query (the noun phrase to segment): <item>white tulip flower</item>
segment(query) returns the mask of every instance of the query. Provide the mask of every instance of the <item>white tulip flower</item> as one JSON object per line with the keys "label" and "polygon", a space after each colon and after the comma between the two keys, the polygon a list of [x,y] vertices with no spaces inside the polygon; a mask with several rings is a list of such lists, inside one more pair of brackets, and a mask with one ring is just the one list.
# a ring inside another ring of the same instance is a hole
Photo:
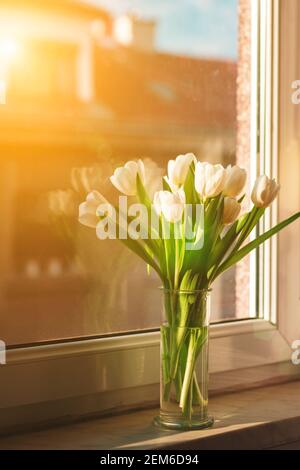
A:
{"label": "white tulip flower", "polygon": [[218,196],[222,192],[224,187],[225,179],[226,174],[223,166],[219,164],[215,165],[205,162],[199,162],[196,164],[195,177],[195,188],[200,197],[204,199]]}
{"label": "white tulip flower", "polygon": [[224,200],[223,220],[223,224],[226,225],[232,224],[237,218],[240,212],[241,208],[241,204],[237,202],[238,201],[234,198],[230,197],[225,197]]}
{"label": "white tulip flower", "polygon": [[271,204],[276,197],[280,189],[280,185],[276,183],[275,179],[272,180],[265,175],[262,175],[257,178],[254,185],[251,196],[252,201],[256,207],[261,208],[265,208]]}
{"label": "white tulip flower", "polygon": [[168,163],[168,175],[165,179],[171,189],[175,191],[184,185],[188,172],[190,165],[194,161],[195,165],[197,161],[195,155],[192,153],[188,153],[186,154],[177,156],[175,160],[170,160]]}
{"label": "white tulip flower", "polygon": [[162,189],[163,169],[157,165],[157,163],[149,158],[143,159],[145,171],[145,187],[148,195],[152,201],[154,194],[158,191]]}
{"label": "white tulip flower", "polygon": [[226,175],[225,180],[223,192],[224,196],[232,197],[236,197],[241,193],[245,186],[247,175],[246,171],[238,166],[237,165],[233,166],[229,165],[225,171]]}
{"label": "white tulip flower", "polygon": [[182,220],[185,204],[185,194],[182,188],[173,193],[168,191],[160,191],[155,193],[154,198],[154,207],[156,211],[159,215],[163,214],[163,215],[168,222],[176,223]]}
{"label": "white tulip flower", "polygon": [[145,179],[145,174],[144,163],[139,159],[138,162],[134,161],[129,161],[122,167],[117,168],[114,172],[113,176],[110,177],[112,184],[122,193],[128,196],[135,196],[137,192],[136,181],[137,175],[138,173],[143,183]]}
{"label": "white tulip flower", "polygon": [[95,228],[99,222],[99,218],[96,213],[97,209],[99,205],[105,203],[109,204],[104,197],[97,191],[93,191],[88,194],[85,201],[79,205],[79,217],[78,219],[80,223],[91,228]]}

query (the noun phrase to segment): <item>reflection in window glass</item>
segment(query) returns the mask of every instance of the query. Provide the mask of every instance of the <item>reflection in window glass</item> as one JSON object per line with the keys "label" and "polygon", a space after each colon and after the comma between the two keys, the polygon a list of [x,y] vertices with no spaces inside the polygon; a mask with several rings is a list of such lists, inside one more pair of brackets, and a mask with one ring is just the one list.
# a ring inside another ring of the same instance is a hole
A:
{"label": "reflection in window glass", "polygon": [[[130,159],[142,158],[153,179],[153,190],[168,160],[182,153],[193,152],[201,159],[226,165],[237,161],[237,87],[239,38],[238,0],[159,0],[120,0],[68,1],[54,0],[38,4],[11,0],[0,2],[0,85],[1,93],[0,118],[1,178],[0,322],[1,338],[9,344],[22,344],[154,328],[160,324],[160,293],[157,288],[159,281],[153,274],[148,275],[144,265],[116,241],[98,241],[94,231],[77,224],[78,205],[90,190],[96,189],[113,201],[119,196],[108,180],[115,167]],[[246,310],[240,309],[236,296],[236,271],[232,270],[216,283],[213,294],[213,321],[246,317]]]}

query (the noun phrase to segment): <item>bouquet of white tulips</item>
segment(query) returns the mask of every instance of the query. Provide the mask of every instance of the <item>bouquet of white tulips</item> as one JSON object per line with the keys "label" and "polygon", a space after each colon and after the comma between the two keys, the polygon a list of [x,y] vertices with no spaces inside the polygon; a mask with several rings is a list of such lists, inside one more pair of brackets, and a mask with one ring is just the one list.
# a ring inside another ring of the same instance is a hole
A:
{"label": "bouquet of white tulips", "polygon": [[[299,212],[248,243],[248,237],[279,192],[279,184],[264,175],[257,178],[251,196],[253,206],[251,210],[241,214],[241,206],[245,197],[246,171],[238,166],[222,166],[198,161],[193,154],[186,154],[169,161],[166,175],[156,185],[150,184],[143,161],[131,161],[116,169],[110,181],[124,196],[129,196],[134,203],[129,209],[124,210],[124,201],[115,207],[96,191],[89,194],[78,210],[80,223],[96,228],[98,238],[117,238],[147,263],[160,277],[165,293],[165,311],[167,327],[162,333],[162,353],[163,399],[168,402],[173,384],[175,390],[173,399],[178,405],[185,419],[191,419],[193,407],[205,406],[206,400],[198,386],[195,376],[195,365],[197,357],[206,342],[208,334],[208,322],[200,305],[206,298],[194,296],[195,292],[207,292],[216,278],[268,239],[299,217]],[[155,185],[158,190],[153,193]]]}
{"label": "bouquet of white tulips", "polygon": [[[155,270],[159,276],[165,288],[180,289],[181,283],[187,272],[197,275],[196,289],[209,288],[216,277],[235,264],[265,241],[298,218],[299,212],[241,248],[267,208],[278,195],[279,185],[264,175],[257,178],[251,196],[253,208],[239,217],[244,196],[243,191],[246,181],[246,171],[236,166],[230,166],[224,169],[222,165],[198,162],[193,154],[186,154],[168,162],[168,175],[162,179],[162,189],[156,192],[152,201],[147,191],[147,175],[142,161],[131,161],[116,169],[111,179],[112,184],[124,195],[136,197],[147,210],[146,227],[142,227],[131,236],[131,224],[143,222],[143,217],[134,217],[114,207],[97,191],[91,191],[79,208],[79,221],[83,224],[96,229],[100,239],[104,239],[103,232],[109,238],[117,238]],[[154,227],[149,226],[150,214],[155,218],[155,212],[159,217],[159,224]],[[202,216],[193,218],[193,210],[198,206]],[[186,230],[189,234],[195,234],[194,239],[185,237]],[[127,236],[119,236],[124,227],[127,231]],[[184,214],[187,207],[190,209],[188,217]],[[110,230],[112,222],[116,226],[114,230]],[[105,231],[105,223],[109,230]]]}

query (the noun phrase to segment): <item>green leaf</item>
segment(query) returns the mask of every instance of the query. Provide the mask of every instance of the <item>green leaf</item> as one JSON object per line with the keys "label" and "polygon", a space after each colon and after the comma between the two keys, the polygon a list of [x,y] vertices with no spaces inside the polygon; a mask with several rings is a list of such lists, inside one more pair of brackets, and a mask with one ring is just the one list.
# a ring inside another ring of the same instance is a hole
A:
{"label": "green leaf", "polygon": [[198,274],[195,274],[191,271],[193,270],[187,270],[183,276],[181,283],[180,288],[182,291],[192,291],[196,289],[197,284],[199,276]]}
{"label": "green leaf", "polygon": [[[166,220],[163,214],[161,218],[163,241],[162,239],[163,246],[162,251],[162,255],[166,268],[166,272],[167,276],[170,286],[172,286],[174,281],[175,267],[175,249],[174,230],[174,226]],[[167,235],[168,227],[170,230],[170,236],[168,239]]]}
{"label": "green leaf", "polygon": [[251,212],[250,212],[242,215],[236,222],[237,224],[236,229],[236,233],[241,233],[239,232],[243,229],[247,222],[249,215],[250,217]]}
{"label": "green leaf", "polygon": [[149,265],[155,270],[162,280],[162,275],[161,271],[159,267],[151,255],[150,255],[145,246],[139,242],[135,240],[129,238],[127,239],[120,239],[118,240],[122,243],[129,249],[141,258]]}
{"label": "green leaf", "polygon": [[[256,208],[250,212],[243,215],[238,220],[234,222],[223,238],[219,239],[213,252],[210,267],[209,265],[210,270],[208,276],[209,277],[213,276],[217,270],[218,266],[230,249],[231,247],[237,251],[243,242],[248,236],[260,218],[263,214],[263,212],[258,213]],[[238,241],[234,247],[234,244],[239,236]]]}
{"label": "green leaf", "polygon": [[266,208],[261,208],[253,207],[253,208],[249,214],[249,215],[242,227],[238,227],[241,229],[241,234],[239,242],[238,240],[239,246],[245,241],[252,231],[257,224],[260,218],[264,215],[265,209]]}
{"label": "green leaf", "polygon": [[205,203],[204,237],[204,242],[203,247],[199,250],[186,251],[184,262],[184,270],[191,269],[195,272],[200,273],[206,277],[207,269],[210,264],[210,257],[211,257],[222,226],[222,219],[224,199],[222,195],[220,195],[211,199]]}
{"label": "green leaf", "polygon": [[[148,215],[148,238],[144,241],[150,249],[158,259],[161,257],[162,243],[159,237],[159,234],[153,231],[155,230],[151,226],[151,215],[152,203],[143,184],[139,174],[137,173],[136,181],[137,189],[137,195],[140,202],[142,204],[146,207]],[[155,235],[155,238],[152,237]]]}
{"label": "green leaf", "polygon": [[[163,276],[160,268],[154,259],[154,253],[153,246],[149,245],[149,240],[140,241],[138,240],[134,240],[128,236],[128,238],[126,239],[117,238],[124,245],[131,251],[141,258],[155,270],[162,280]],[[118,208],[111,204],[114,209],[116,213],[117,218],[116,219],[116,223],[117,233],[120,233],[120,226],[118,222],[120,215]],[[127,220],[121,215],[124,219],[125,222]]]}
{"label": "green leaf", "polygon": [[139,173],[137,173],[136,181],[137,189],[137,194],[140,201],[140,202],[146,206],[148,210],[150,209],[151,211],[151,201],[148,195],[140,177]]}
{"label": "green leaf", "polygon": [[166,191],[172,192],[171,188],[165,179],[164,177],[162,180],[163,190]]}
{"label": "green leaf", "polygon": [[202,259],[201,261],[204,266],[205,273],[207,274],[208,268],[211,264],[211,260],[214,255],[214,251],[221,232],[223,226],[222,222],[224,206],[224,199],[222,195],[221,195],[211,201],[211,202],[206,215],[205,214],[204,231],[204,245],[200,255]]}
{"label": "green leaf", "polygon": [[296,220],[300,217],[300,211],[289,218],[283,221],[274,227],[258,237],[256,239],[249,243],[238,251],[234,253],[222,264],[220,266],[216,272],[213,280],[219,275],[229,268],[237,263],[247,255],[254,249],[255,249],[260,245],[284,228]]}
{"label": "green leaf", "polygon": [[196,204],[200,203],[200,200],[198,195],[195,190],[195,185],[194,181],[195,177],[195,164],[196,163],[192,162],[189,167],[187,175],[183,187],[186,197],[186,204]]}
{"label": "green leaf", "polygon": [[209,226],[209,227],[213,225],[217,216],[221,217],[218,213],[218,211],[223,203],[223,197],[221,193],[220,195],[216,197],[209,200],[207,204],[206,212],[205,217],[205,226]]}
{"label": "green leaf", "polygon": [[207,276],[209,280],[214,274],[217,270],[218,266],[234,243],[239,235],[242,229],[247,222],[248,216],[249,218],[250,213],[247,213],[233,223],[226,233],[222,239],[220,236],[211,255],[210,263],[208,267],[208,272]]}

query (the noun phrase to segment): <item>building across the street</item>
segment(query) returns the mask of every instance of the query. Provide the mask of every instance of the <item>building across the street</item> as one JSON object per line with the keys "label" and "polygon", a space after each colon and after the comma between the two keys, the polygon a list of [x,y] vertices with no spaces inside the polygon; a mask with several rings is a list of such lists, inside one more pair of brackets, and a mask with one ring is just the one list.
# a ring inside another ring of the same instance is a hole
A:
{"label": "building across the street", "polygon": [[[117,163],[127,159],[150,158],[160,165],[179,154],[192,151],[200,158],[230,163],[235,161],[236,129],[236,94],[237,64],[230,61],[188,57],[159,52],[155,47],[156,22],[129,17],[125,18],[130,29],[130,37],[124,38],[124,25],[106,11],[83,2],[71,0],[12,0],[0,4],[0,148],[2,216],[7,222],[0,227],[1,244],[7,248],[0,252],[0,301],[2,310],[8,309],[19,326],[20,342],[24,341],[24,325],[26,314],[36,317],[37,329],[42,328],[50,338],[56,335],[51,329],[51,315],[63,311],[73,312],[74,336],[76,336],[76,324],[82,324],[83,307],[75,293],[85,288],[79,278],[75,276],[58,283],[54,276],[49,280],[44,273],[69,273],[72,267],[72,246],[63,244],[40,214],[45,212],[45,196],[49,190],[70,188],[70,175],[73,168],[105,165],[108,161]],[[94,313],[95,323],[84,332],[89,335],[94,328],[110,329],[104,320],[99,326]],[[227,292],[228,308],[234,309],[234,289]],[[44,294],[34,298],[34,309],[30,300],[37,291]],[[5,337],[5,319],[2,315],[0,322]],[[23,320],[19,320],[19,312],[22,305]],[[66,251],[69,256],[67,265],[65,259]]]}

